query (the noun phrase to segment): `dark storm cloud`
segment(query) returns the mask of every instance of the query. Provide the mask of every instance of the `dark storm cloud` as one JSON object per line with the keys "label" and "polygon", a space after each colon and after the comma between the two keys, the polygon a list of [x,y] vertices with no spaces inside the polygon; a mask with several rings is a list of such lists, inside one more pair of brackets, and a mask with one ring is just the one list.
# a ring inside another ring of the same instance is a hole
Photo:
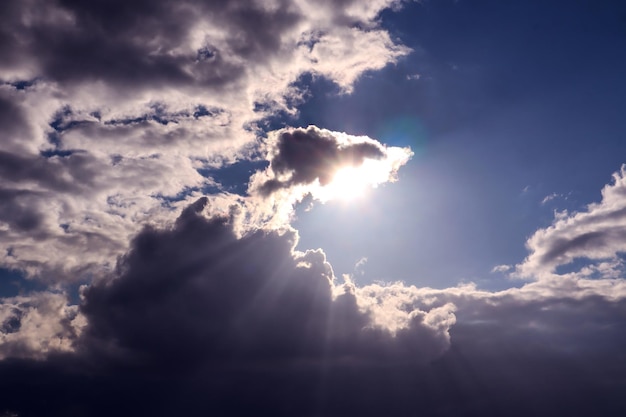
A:
{"label": "dark storm cloud", "polygon": [[[429,325],[423,315],[415,314],[410,325],[393,336],[385,329],[372,327],[372,313],[357,307],[364,294],[350,292],[332,298],[332,271],[320,250],[293,254],[294,234],[256,231],[239,239],[232,230],[231,219],[223,217],[203,218],[207,199],[202,199],[183,212],[173,229],[146,229],[134,239],[131,251],[121,260],[114,278],[91,285],[84,293],[82,309],[88,325],[75,343],[76,353],[56,354],[41,362],[6,360],[0,365],[0,386],[5,394],[0,407],[24,415],[88,415],[131,414],[168,415],[175,411],[191,415],[228,415],[252,412],[279,416],[408,415],[412,412],[437,416],[531,415],[547,416],[562,412],[575,417],[599,411],[604,415],[619,415],[622,409],[625,370],[622,351],[626,344],[626,307],[623,301],[609,302],[597,295],[578,299],[536,295],[530,298],[521,291],[498,296],[445,290],[423,296],[418,306],[432,311],[453,301],[457,306],[457,324],[451,328],[452,349],[433,361],[447,347],[446,329]],[[9,334],[18,334],[25,314],[12,310],[3,322]],[[414,309],[410,300],[395,295],[407,312]],[[25,342],[9,344],[14,355]],[[67,322],[57,330],[72,334]]]}
{"label": "dark storm cloud", "polygon": [[334,135],[329,132],[321,130],[312,125],[306,129],[300,128],[281,132],[273,145],[269,158],[271,171],[275,177],[259,185],[260,192],[264,195],[268,195],[279,189],[292,187],[296,185],[309,184],[317,180],[322,185],[328,184],[332,179],[338,168],[349,166],[360,166],[365,159],[382,159],[385,155],[384,148],[379,144],[373,141],[356,143],[343,143]]}
{"label": "dark storm cloud", "polygon": [[[67,294],[55,289],[0,300],[0,416],[243,416],[485,416],[624,415],[626,380],[626,308],[616,282],[612,299],[578,294],[578,280],[557,297],[523,289],[502,295],[455,289],[437,291],[397,285],[420,299],[416,303],[405,292],[377,298],[347,283],[340,292],[322,250],[293,251],[298,237],[293,231],[237,230],[238,209],[230,216],[203,216],[212,209],[205,197],[183,211],[174,225],[137,230],[145,222],[165,225],[175,211],[162,212],[160,195],[176,195],[197,186],[197,161],[213,156],[207,137],[236,141],[257,117],[247,99],[259,88],[273,100],[288,94],[284,89],[301,71],[320,71],[346,89],[363,71],[380,68],[408,51],[394,46],[384,31],[356,29],[375,26],[374,16],[390,2],[321,1],[309,9],[328,7],[304,26],[307,33],[287,33],[305,19],[303,3],[236,1],[9,0],[0,3],[0,82],[0,234],[5,263],[27,270],[48,266],[42,279],[49,279],[51,270],[91,280],[81,291],[80,306],[71,305]],[[271,175],[259,176],[262,193],[313,182],[327,183],[339,165],[361,165],[365,159],[387,160],[389,149],[371,140],[309,128],[281,131],[270,156]],[[569,233],[551,247],[566,247],[562,253],[598,246],[594,230],[574,230],[571,236],[585,236],[567,248]],[[187,127],[187,121],[204,126],[223,115],[243,130],[217,133]],[[225,110],[198,121],[196,103]],[[299,39],[311,42],[307,56],[291,50]],[[114,259],[119,259],[115,272],[105,268]],[[621,249],[622,235],[608,246]],[[394,167],[406,163],[408,150]],[[229,94],[213,93],[225,86]],[[48,245],[38,244],[49,233]],[[127,236],[135,236],[126,251]],[[208,26],[195,33],[195,24]],[[316,21],[333,22],[319,28]],[[164,96],[162,108],[153,104]]]}
{"label": "dark storm cloud", "polygon": [[[625,388],[626,303],[597,296],[574,298],[525,293],[523,289],[495,295],[468,290],[433,290],[402,287],[402,291],[415,293],[414,301],[395,293],[401,309],[411,313],[409,324],[394,335],[383,327],[373,327],[375,311],[359,307],[369,295],[349,289],[333,298],[332,270],[321,251],[293,252],[295,234],[259,231],[237,238],[229,217],[204,218],[207,200],[201,199],[184,211],[172,229],[146,229],[134,239],[130,252],[120,260],[115,276],[92,285],[83,292],[82,312],[88,323],[79,337],[74,339],[76,310],[67,311],[55,330],[74,342],[75,353],[53,353],[42,361],[6,359],[0,363],[0,408],[24,416],[104,416],[109,414],[167,416],[174,412],[192,416],[200,415],[347,416],[391,416],[422,415],[443,416],[552,415],[587,416],[596,412],[610,416],[619,416],[626,406],[622,393]],[[27,303],[21,302],[19,310],[10,310],[2,323],[10,337],[24,328]],[[447,321],[421,311],[434,311],[452,302],[457,305],[457,324],[451,328],[452,343],[448,351]],[[33,339],[26,336],[10,345],[12,354]],[[371,299],[389,315],[383,298]]]}
{"label": "dark storm cloud", "polygon": [[559,297],[526,301],[506,298],[494,304],[467,303],[468,311],[459,306],[460,319],[451,331],[452,347],[440,363],[439,376],[452,387],[446,407],[450,411],[442,415],[500,415],[515,416],[536,415],[540,416],[563,415],[578,416],[595,415],[620,416],[626,409],[626,400],[621,393],[626,389],[626,363],[623,352],[626,347],[626,301],[612,302],[596,295],[577,299]]}
{"label": "dark storm cloud", "polygon": [[[303,415],[325,406],[326,383],[335,384],[343,378],[349,385],[354,383],[353,374],[374,378],[407,367],[416,369],[441,354],[448,347],[447,326],[436,326],[436,317],[426,318],[425,314],[415,314],[408,325],[395,334],[374,324],[369,314],[358,307],[356,297],[349,289],[334,298],[332,270],[321,251],[293,252],[296,234],[256,231],[238,239],[229,218],[221,217],[205,218],[201,214],[208,200],[202,199],[182,213],[175,226],[168,230],[146,229],[134,239],[131,250],[119,263],[115,277],[91,285],[85,292],[81,310],[88,322],[80,338],[74,340],[75,354],[54,354],[40,364],[7,359],[0,364],[0,380],[13,379],[12,389],[1,381],[2,389],[11,389],[11,395],[0,401],[0,409],[15,410],[21,415],[35,415],[45,409],[48,416],[63,415],[70,410],[82,410],[78,415],[102,415],[112,407],[164,416],[165,410],[182,409],[190,416],[209,411],[221,415],[252,410],[279,415]],[[18,387],[24,388],[31,376],[44,383],[29,391],[42,402],[28,402]],[[113,396],[104,408],[97,404],[97,386]],[[20,314],[7,315],[7,326],[18,330],[23,326]],[[88,386],[87,392],[72,399],[58,395],[60,388],[82,392]],[[135,380],[136,389],[126,384]],[[153,402],[154,389],[160,393]]]}
{"label": "dark storm cloud", "polygon": [[409,328],[393,337],[389,332],[371,327],[369,316],[358,309],[354,295],[347,293],[332,299],[333,273],[322,252],[291,253],[296,240],[292,232],[280,233],[259,231],[237,239],[228,218],[218,217],[208,220],[196,213],[203,209],[207,201],[203,198],[183,213],[172,231],[144,230],[134,241],[132,251],[118,264],[119,276],[113,281],[94,285],[85,292],[83,311],[89,322],[84,338],[89,347],[108,346],[115,340],[113,354],[119,354],[155,366],[170,363],[174,368],[190,363],[224,361],[235,361],[256,366],[278,363],[319,362],[323,357],[330,362],[341,361],[345,354],[354,361],[371,362],[380,356],[390,361],[425,361],[446,348],[446,334],[425,325],[418,316]]}
{"label": "dark storm cloud", "polygon": [[[127,88],[152,87],[157,83],[168,85],[199,85],[220,87],[237,81],[244,73],[244,65],[230,60],[225,56],[235,55],[246,59],[261,62],[279,52],[281,34],[299,21],[299,15],[284,0],[271,10],[255,2],[223,1],[186,1],[180,2],[167,0],[149,1],[89,1],[61,0],[57,2],[35,1],[22,2],[14,1],[5,2],[1,22],[0,46],[5,60],[4,66],[18,68],[28,62],[39,67],[40,75],[46,79],[67,83],[85,81],[99,81]],[[220,28],[229,28],[224,32],[225,44],[218,47],[209,43],[196,50],[182,51],[178,48],[186,42],[201,19],[208,16],[219,23]]]}
{"label": "dark storm cloud", "polygon": [[[252,234],[250,240],[234,238],[226,219],[205,220],[193,212],[202,208],[202,202],[185,214],[174,229],[167,231],[147,230],[137,237],[115,280],[90,287],[82,310],[90,320],[77,354],[54,354],[44,361],[6,360],[0,363],[0,388],[4,394],[0,408],[25,416],[77,416],[136,415],[166,416],[176,412],[186,415],[361,416],[555,416],[622,416],[625,406],[626,302],[610,302],[599,296],[576,298],[548,297],[525,298],[516,293],[484,298],[468,290],[464,293],[440,291],[438,296],[427,295],[425,304],[438,305],[453,300],[458,304],[458,323],[451,328],[452,348],[431,362],[419,347],[433,340],[432,334],[417,324],[395,338],[384,332],[364,329],[369,317],[357,310],[354,296],[343,296],[331,301],[328,288],[329,270],[318,251],[291,257],[292,236]],[[6,326],[19,327],[19,313]],[[273,262],[260,261],[271,254]]]}

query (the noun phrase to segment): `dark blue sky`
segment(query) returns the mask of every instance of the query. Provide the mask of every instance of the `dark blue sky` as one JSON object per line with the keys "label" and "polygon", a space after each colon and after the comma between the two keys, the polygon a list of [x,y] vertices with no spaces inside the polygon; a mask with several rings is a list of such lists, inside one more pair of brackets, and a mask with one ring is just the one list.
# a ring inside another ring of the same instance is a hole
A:
{"label": "dark blue sky", "polygon": [[[494,265],[520,262],[526,256],[525,239],[538,228],[547,226],[553,220],[553,210],[579,210],[600,199],[599,190],[623,164],[626,153],[626,6],[623,2],[561,1],[441,1],[410,3],[399,13],[385,11],[382,16],[383,26],[415,51],[406,60],[359,80],[352,95],[339,95],[332,85],[322,80],[311,83],[311,99],[301,107],[300,125],[314,124],[355,134],[367,134],[391,145],[410,145],[417,155],[400,174],[401,181],[371,194],[371,209],[362,208],[364,218],[330,204],[299,215],[301,247],[322,246],[339,272],[350,272],[354,263],[362,256],[369,258],[366,279],[387,279],[391,258],[399,278],[415,284],[441,287],[470,279],[490,288],[511,285],[488,273]],[[542,205],[542,200],[553,192],[559,196]],[[341,232],[328,234],[322,224]],[[379,214],[393,212],[393,218]]]}

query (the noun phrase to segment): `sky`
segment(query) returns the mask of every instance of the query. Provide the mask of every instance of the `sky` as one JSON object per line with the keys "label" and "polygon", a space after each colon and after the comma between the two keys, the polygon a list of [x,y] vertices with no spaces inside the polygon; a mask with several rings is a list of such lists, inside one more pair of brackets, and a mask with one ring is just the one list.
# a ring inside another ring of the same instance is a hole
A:
{"label": "sky", "polygon": [[400,416],[622,416],[626,411],[626,123],[626,6],[622,2],[443,0],[178,0],[10,0],[0,3],[0,393],[0,417],[145,415]]}

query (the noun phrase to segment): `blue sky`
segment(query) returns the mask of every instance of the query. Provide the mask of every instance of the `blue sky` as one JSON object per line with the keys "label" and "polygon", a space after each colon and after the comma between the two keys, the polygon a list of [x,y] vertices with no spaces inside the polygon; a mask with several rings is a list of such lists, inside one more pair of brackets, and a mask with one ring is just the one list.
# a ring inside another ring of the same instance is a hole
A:
{"label": "blue sky", "polygon": [[[359,80],[352,95],[338,96],[332,86],[322,81],[313,84],[311,100],[304,104],[295,125],[317,124],[336,130],[369,135],[391,145],[411,145],[417,154],[400,175],[401,181],[373,193],[367,203],[372,206],[364,215],[365,222],[349,208],[319,207],[298,217],[303,246],[323,246],[339,272],[350,272],[355,261],[367,256],[366,279],[393,280],[389,262],[400,280],[441,288],[469,279],[489,289],[509,285],[500,274],[489,274],[494,265],[518,263],[526,256],[525,241],[534,231],[551,223],[554,210],[577,211],[600,199],[599,191],[621,165],[626,151],[624,110],[626,60],[624,6],[602,7],[586,2],[519,2],[463,2],[441,1],[408,4],[401,13],[383,12],[383,25],[415,51],[396,65]],[[340,232],[330,236],[320,223]],[[554,193],[556,198],[542,204],[544,198]],[[379,213],[395,213],[392,219]]]}
{"label": "blue sky", "polygon": [[626,257],[626,3],[589,1],[359,0],[5,0],[0,6],[0,387],[0,417],[145,415],[228,416],[236,415],[307,416],[623,416],[626,409]]}

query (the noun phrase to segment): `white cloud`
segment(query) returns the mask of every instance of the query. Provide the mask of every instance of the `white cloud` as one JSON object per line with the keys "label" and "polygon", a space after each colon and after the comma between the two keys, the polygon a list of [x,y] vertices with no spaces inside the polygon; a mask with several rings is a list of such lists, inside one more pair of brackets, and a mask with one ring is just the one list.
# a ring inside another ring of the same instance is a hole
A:
{"label": "white cloud", "polygon": [[548,195],[541,201],[541,205],[544,205],[549,202],[555,199],[556,198],[561,197],[561,195],[556,193],[552,193]]}
{"label": "white cloud", "polygon": [[625,166],[613,175],[613,183],[605,186],[602,191],[602,198],[600,202],[589,204],[584,212],[572,213],[563,212],[556,215],[553,224],[547,228],[536,231],[528,240],[526,244],[531,254],[517,267],[514,276],[530,279],[542,279],[555,274],[557,267],[567,265],[578,259],[583,259],[593,262],[604,262],[604,265],[615,265],[609,276],[615,275],[615,268],[621,268],[621,263],[617,263],[620,253],[626,252],[626,189]]}
{"label": "white cloud", "polygon": [[28,296],[19,296],[3,299],[0,305],[0,360],[9,357],[29,357],[41,359],[51,353],[73,350],[75,340],[81,332],[85,322],[83,317],[78,311],[78,306],[69,306],[65,294],[42,292],[32,294]]}
{"label": "white cloud", "polygon": [[[0,68],[0,150],[10,158],[44,166],[37,176],[26,174],[0,179],[0,188],[5,194],[6,213],[26,213],[19,218],[0,218],[0,266],[20,269],[51,280],[71,279],[87,271],[98,274],[110,269],[130,238],[146,223],[162,225],[176,217],[180,207],[190,203],[212,180],[199,175],[197,169],[225,165],[249,154],[263,134],[256,123],[278,111],[293,114],[302,94],[294,84],[305,73],[329,78],[347,93],[362,73],[383,68],[411,51],[392,40],[376,19],[382,9],[400,4],[394,1],[346,2],[342,5],[335,2],[278,1],[228,2],[228,7],[198,1],[134,3],[113,15],[101,4],[91,6],[35,0],[11,4],[0,23],[11,34]],[[53,174],[58,167],[65,167],[56,180],[67,187],[52,189],[43,172]],[[71,167],[82,159],[90,161],[80,169]],[[184,199],[165,204],[163,197]],[[216,201],[237,198],[216,196]]]}
{"label": "white cloud", "polygon": [[497,265],[492,268],[491,272],[494,273],[504,273],[509,271],[513,268],[511,265],[507,265],[501,264],[503,265]]}

